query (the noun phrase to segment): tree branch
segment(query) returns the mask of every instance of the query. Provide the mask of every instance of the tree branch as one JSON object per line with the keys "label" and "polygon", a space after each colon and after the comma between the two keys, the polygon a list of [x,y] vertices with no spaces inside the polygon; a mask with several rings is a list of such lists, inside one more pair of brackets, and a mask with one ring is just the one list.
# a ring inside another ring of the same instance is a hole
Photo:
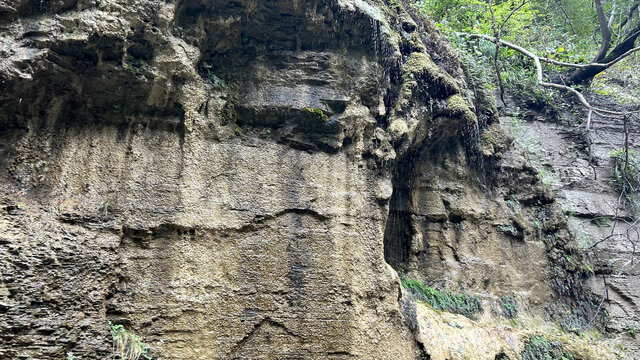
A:
{"label": "tree branch", "polygon": [[[640,22],[634,30],[630,32],[630,35],[626,36],[623,41],[614,47],[601,61],[607,63],[618,60],[622,55],[626,54],[629,50],[633,50],[637,39],[640,35]],[[583,82],[592,78],[604,69],[597,67],[588,67],[576,70],[576,71],[568,77],[567,81],[572,84]]]}
{"label": "tree branch", "polygon": [[513,9],[512,10],[502,23],[499,28],[499,30],[501,33],[503,28],[513,15],[526,4],[528,0],[523,0],[522,3]]}
{"label": "tree branch", "polygon": [[[532,52],[522,47],[491,36],[480,34],[458,33],[471,39],[482,39],[493,42],[499,42],[500,44],[519,52],[533,60],[536,68],[536,72],[537,82],[540,86],[557,89],[569,92],[576,96],[582,105],[589,110],[601,116],[608,117],[619,117],[634,113],[640,113],[640,110],[625,112],[614,111],[595,107],[589,103],[581,92],[569,86],[553,83],[545,82],[544,80],[541,62],[542,62],[541,58]],[[557,66],[561,62],[554,62]]]}
{"label": "tree branch", "polygon": [[563,62],[548,58],[540,57],[540,60],[547,63],[560,66],[580,69],[593,68],[600,68],[604,70],[614,65],[628,56],[637,51],[640,50],[640,46],[638,46],[629,50],[615,59],[607,63],[599,63],[579,64]]}
{"label": "tree branch", "polygon": [[569,16],[566,10],[561,1],[562,0],[556,0],[556,3],[561,10],[565,18],[566,23],[568,24],[571,30],[573,35],[576,35],[576,32]]}
{"label": "tree branch", "polygon": [[622,20],[619,26],[619,30],[621,33],[623,29],[626,24],[630,22],[632,18],[634,13],[638,8],[640,5],[640,1],[636,1],[630,8],[628,13],[626,17]]}

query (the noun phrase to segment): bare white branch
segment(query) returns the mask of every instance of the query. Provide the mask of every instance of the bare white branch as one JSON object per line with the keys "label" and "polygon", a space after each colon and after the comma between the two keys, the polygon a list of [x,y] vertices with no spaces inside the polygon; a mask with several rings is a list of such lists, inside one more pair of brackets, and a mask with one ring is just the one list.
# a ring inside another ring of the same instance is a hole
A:
{"label": "bare white branch", "polygon": [[[640,109],[626,112],[614,111],[595,107],[590,104],[581,92],[572,87],[560,84],[547,82],[544,81],[542,65],[541,64],[542,61],[557,65],[569,67],[575,67],[604,66],[609,67],[619,61],[620,58],[613,61],[607,64],[595,64],[580,65],[560,62],[546,58],[542,58],[530,51],[522,47],[494,37],[482,34],[458,33],[471,39],[482,39],[496,43],[499,42],[500,44],[519,52],[533,60],[536,68],[537,83],[541,86],[566,91],[572,93],[579,100],[582,105],[590,111],[604,117],[622,117],[631,114],[640,113]],[[625,56],[633,52],[640,50],[640,46],[628,51]]]}

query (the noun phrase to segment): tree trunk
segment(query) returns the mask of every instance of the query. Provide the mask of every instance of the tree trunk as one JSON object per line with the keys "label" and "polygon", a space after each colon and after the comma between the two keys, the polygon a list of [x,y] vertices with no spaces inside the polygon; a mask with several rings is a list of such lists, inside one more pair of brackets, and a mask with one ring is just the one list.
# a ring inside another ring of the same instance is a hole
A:
{"label": "tree trunk", "polygon": [[[633,48],[636,41],[640,35],[640,23],[631,32],[629,36],[626,38],[597,63],[608,63],[615,60]],[[571,73],[565,81],[570,85],[583,83],[591,80],[595,76],[606,69],[605,67],[593,65],[595,66],[588,66],[584,68],[578,69]]]}
{"label": "tree trunk", "polygon": [[602,36],[602,40],[600,48],[598,53],[592,61],[593,63],[597,63],[601,61],[606,55],[610,47],[611,41],[611,33],[607,19],[606,15],[603,8],[601,0],[595,0],[596,7],[598,18],[599,25]]}

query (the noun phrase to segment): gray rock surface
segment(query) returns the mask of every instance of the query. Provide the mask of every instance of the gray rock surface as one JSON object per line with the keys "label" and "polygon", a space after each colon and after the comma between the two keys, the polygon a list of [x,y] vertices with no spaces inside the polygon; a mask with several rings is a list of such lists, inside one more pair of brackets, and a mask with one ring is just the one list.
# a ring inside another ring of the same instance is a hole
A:
{"label": "gray rock surface", "polygon": [[[597,275],[589,280],[592,291],[600,297],[605,297],[604,306],[608,314],[607,329],[623,338],[635,357],[640,356],[640,335],[636,330],[640,322],[640,277],[636,247],[640,239],[638,232],[638,216],[621,195],[615,181],[611,153],[624,147],[624,128],[622,120],[594,116],[590,134],[592,145],[592,162],[590,166],[584,127],[577,127],[576,122],[584,118],[577,116],[560,116],[565,121],[544,121],[544,117],[536,117],[531,121],[514,123],[510,118],[502,122],[509,125],[525,148],[529,149],[531,158],[546,174],[548,185],[555,191],[558,202],[569,219],[570,227],[577,240],[579,248],[585,251],[594,251],[594,270]],[[629,123],[629,145],[632,152],[640,149],[639,136],[640,126],[633,118]],[[594,96],[591,101],[603,107],[609,107],[618,104],[605,96]]]}

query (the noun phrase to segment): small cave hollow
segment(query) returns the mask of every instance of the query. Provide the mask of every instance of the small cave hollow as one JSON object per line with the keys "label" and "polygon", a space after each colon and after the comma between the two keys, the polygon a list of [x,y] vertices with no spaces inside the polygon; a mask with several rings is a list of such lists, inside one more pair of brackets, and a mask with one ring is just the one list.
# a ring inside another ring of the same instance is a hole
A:
{"label": "small cave hollow", "polygon": [[411,204],[411,189],[415,159],[414,155],[409,154],[398,162],[393,170],[392,176],[393,192],[389,206],[389,212],[385,228],[384,237],[384,256],[386,262],[398,271],[405,268],[410,259],[411,241],[413,234],[411,222],[412,217]]}

